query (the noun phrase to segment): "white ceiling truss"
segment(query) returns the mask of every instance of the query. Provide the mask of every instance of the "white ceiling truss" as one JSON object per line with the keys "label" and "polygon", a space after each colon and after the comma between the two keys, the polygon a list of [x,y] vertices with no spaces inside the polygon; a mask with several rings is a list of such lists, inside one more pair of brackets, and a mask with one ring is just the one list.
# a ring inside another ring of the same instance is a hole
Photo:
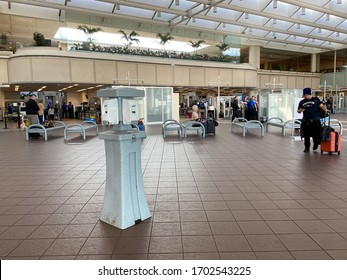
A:
{"label": "white ceiling truss", "polygon": [[60,16],[62,12],[67,11],[76,12],[99,16],[120,18],[134,22],[151,23],[165,26],[170,30],[181,28],[218,34],[226,36],[230,35],[241,38],[241,45],[260,45],[267,48],[309,53],[318,53],[347,48],[347,0],[221,0],[14,0],[8,1],[0,0],[0,7],[1,11],[15,14],[16,10],[22,10],[29,5],[42,12],[53,10]]}

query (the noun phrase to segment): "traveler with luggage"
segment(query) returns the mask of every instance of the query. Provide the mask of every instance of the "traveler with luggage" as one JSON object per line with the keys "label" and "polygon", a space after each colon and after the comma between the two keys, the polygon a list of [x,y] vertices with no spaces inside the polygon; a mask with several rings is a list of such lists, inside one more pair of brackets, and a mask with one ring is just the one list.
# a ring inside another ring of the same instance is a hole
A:
{"label": "traveler with luggage", "polygon": [[299,113],[303,113],[303,117],[301,125],[302,138],[304,138],[304,145],[305,147],[304,152],[307,153],[310,151],[310,147],[311,137],[313,138],[313,150],[317,150],[320,143],[320,135],[321,129],[320,114],[322,110],[327,115],[328,111],[322,102],[318,97],[312,97],[312,92],[311,88],[303,88],[303,99],[299,103],[297,111]]}

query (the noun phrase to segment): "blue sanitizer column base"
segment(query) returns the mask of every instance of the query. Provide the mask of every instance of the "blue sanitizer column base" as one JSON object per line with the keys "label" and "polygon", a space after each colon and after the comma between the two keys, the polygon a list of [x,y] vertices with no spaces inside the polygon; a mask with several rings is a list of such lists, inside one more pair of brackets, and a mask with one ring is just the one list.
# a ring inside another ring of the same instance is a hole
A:
{"label": "blue sanitizer column base", "polygon": [[151,217],[144,190],[141,162],[141,140],[147,136],[145,132],[132,129],[130,125],[124,124],[121,114],[122,112],[122,99],[135,97],[140,95],[142,91],[134,89],[129,92],[129,88],[124,89],[119,88],[115,89],[98,90],[98,97],[118,98],[119,110],[119,118],[120,122],[114,126],[112,130],[100,134],[99,137],[105,141],[106,164],[106,185],[103,204],[100,219],[105,222],[120,229],[125,229]]}

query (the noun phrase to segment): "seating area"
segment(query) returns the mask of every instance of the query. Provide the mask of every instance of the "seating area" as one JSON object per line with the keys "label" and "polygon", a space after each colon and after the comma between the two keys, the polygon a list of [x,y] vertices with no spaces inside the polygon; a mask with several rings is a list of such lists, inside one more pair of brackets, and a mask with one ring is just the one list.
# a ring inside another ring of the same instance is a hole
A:
{"label": "seating area", "polygon": [[232,121],[231,126],[231,132],[234,132],[234,128],[238,127],[241,128],[242,128],[242,134],[244,138],[246,135],[246,133],[248,133],[250,129],[259,129],[260,131],[260,136],[263,137],[264,135],[264,128],[263,124],[259,121],[255,120],[250,120],[248,121],[247,119],[240,117],[242,118],[236,118]]}
{"label": "seating area", "polygon": [[[276,117],[272,117],[271,119],[270,117],[266,124],[266,130],[268,133],[268,127],[271,126],[278,127],[282,129],[282,134],[284,137],[286,133],[286,129],[293,128],[293,120],[284,121],[280,118]],[[301,121],[297,120],[294,120],[294,129],[300,129]]]}
{"label": "seating area", "polygon": [[77,123],[67,124],[69,125],[65,126],[64,133],[64,140],[67,140],[69,132],[70,133],[80,133],[83,137],[84,141],[86,138],[86,132],[91,130],[95,130],[97,136],[99,132],[98,127],[98,125],[93,121],[83,121],[82,124]]}
{"label": "seating area", "polygon": [[180,137],[181,139],[186,137],[188,136],[188,132],[192,132],[191,131],[195,132],[203,137],[207,136],[206,135],[205,126],[200,122],[190,120],[186,120],[181,123],[175,120],[171,119],[164,121],[162,125],[162,132],[163,138],[167,138],[166,137],[170,132],[172,135],[172,132],[177,133]]}
{"label": "seating area", "polygon": [[48,136],[48,134],[50,134],[53,132],[60,130],[64,130],[66,126],[64,122],[60,121],[54,121],[54,126],[52,127],[45,127],[44,125],[36,124],[29,125],[26,130],[26,140],[29,140],[30,138],[30,134],[33,133],[38,133],[44,135],[44,138],[47,142]]}

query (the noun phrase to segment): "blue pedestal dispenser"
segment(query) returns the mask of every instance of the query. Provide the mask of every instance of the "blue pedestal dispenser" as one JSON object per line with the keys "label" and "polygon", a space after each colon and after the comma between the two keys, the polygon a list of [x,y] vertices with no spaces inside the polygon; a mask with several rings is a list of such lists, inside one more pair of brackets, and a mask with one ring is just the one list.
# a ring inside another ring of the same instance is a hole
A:
{"label": "blue pedestal dispenser", "polygon": [[123,124],[123,107],[122,103],[123,99],[132,99],[138,97],[144,97],[144,90],[132,88],[110,88],[97,91],[97,97],[108,98],[118,98],[118,109],[119,123],[114,125],[112,130],[102,133],[98,136],[105,141],[106,163],[106,185],[102,211],[100,220],[121,229],[125,229],[139,222],[151,217],[144,191],[141,163],[141,139],[146,137],[145,131],[138,131],[133,129],[130,124]]}

